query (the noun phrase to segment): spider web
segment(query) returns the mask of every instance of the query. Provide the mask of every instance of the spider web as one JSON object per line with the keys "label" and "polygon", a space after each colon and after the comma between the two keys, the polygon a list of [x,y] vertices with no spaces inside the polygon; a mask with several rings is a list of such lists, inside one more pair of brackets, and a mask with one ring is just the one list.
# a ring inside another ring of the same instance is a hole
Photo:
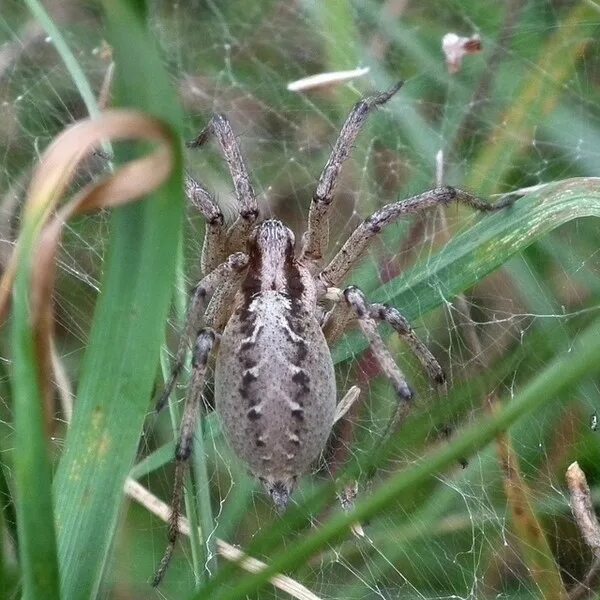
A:
{"label": "spider web", "polygon": [[[484,194],[497,194],[577,176],[594,176],[600,169],[600,129],[597,50],[590,23],[582,21],[574,29],[582,49],[569,64],[569,45],[552,55],[552,38],[567,22],[577,3],[513,0],[501,6],[470,1],[419,3],[403,0],[347,3],[281,2],[227,3],[191,1],[154,3],[151,24],[188,116],[186,133],[192,139],[212,111],[226,112],[238,134],[263,213],[283,219],[300,238],[318,176],[350,107],[364,94],[406,79],[403,90],[370,119],[343,170],[337,190],[331,230],[331,253],[340,247],[360,220],[384,204],[435,186],[437,152],[443,150],[443,183],[462,186],[474,181],[473,167],[493,141],[492,134],[518,107],[519,94],[533,79],[549,80],[547,106],[506,138],[517,147]],[[461,428],[485,415],[490,393],[507,403],[553,357],[566,352],[600,304],[599,255],[596,223],[582,220],[569,223],[516,256],[456,301],[432,280],[430,293],[439,298],[440,308],[418,317],[414,328],[443,365],[451,385],[450,398],[469,398],[468,407],[446,424],[436,419],[436,405],[448,401],[434,391],[408,350],[382,327],[386,340],[418,396],[413,411],[432,416],[421,445],[403,447],[381,466],[371,485],[375,488],[405,466],[418,463],[427,449],[461,435]],[[319,598],[454,599],[536,597],[539,593],[512,518],[496,444],[491,444],[420,489],[412,491],[364,526],[364,538],[348,536],[342,543],[325,549],[293,575]],[[36,157],[61,128],[87,113],[51,41],[18,2],[3,2],[0,20],[5,41],[0,48],[0,112],[1,256],[4,264],[14,242],[23,190]],[[570,589],[583,579],[592,560],[569,510],[563,471],[574,460],[581,462],[597,499],[599,432],[590,430],[590,417],[600,409],[598,382],[586,382],[517,425],[510,432],[530,503],[537,515],[564,582]],[[60,355],[74,389],[101,279],[108,232],[106,216],[93,216],[72,224],[63,244],[56,302]],[[452,208],[390,227],[348,279],[369,294],[411,268],[429,271],[455,235],[481,218],[467,211]],[[261,491],[224,443],[216,416],[210,416],[205,430],[215,535],[241,547],[268,530],[277,518]],[[346,341],[351,358],[336,365],[340,395],[356,384],[362,392],[329,453],[337,470],[368,453],[384,429],[397,401],[369,352],[362,352],[353,336]],[[107,578],[107,597],[148,597],[147,581],[165,546],[165,526],[134,503],[124,517]],[[99,91],[110,60],[99,27],[99,8],[93,3],[47,2],[94,89]],[[212,147],[189,154],[189,168],[216,196],[227,218],[235,218],[232,186],[223,161]],[[158,598],[179,598],[193,590],[192,557],[187,545],[182,543]],[[186,223],[183,296],[199,278],[201,217],[190,209]],[[443,35],[482,36],[482,54],[465,57],[457,74],[450,76],[440,47]],[[311,74],[366,67],[370,73],[349,82],[294,94],[286,84]],[[149,421],[140,447],[140,460],[173,439],[167,417]],[[140,480],[158,496],[168,498],[173,474],[167,463]],[[4,454],[10,455],[12,432],[9,388],[4,382],[0,416]],[[295,499],[300,502],[328,474],[325,467],[304,479]],[[255,597],[285,598],[287,593],[266,586]],[[176,315],[167,327],[173,343],[178,328]],[[330,512],[310,515],[316,529]],[[54,441],[59,452],[65,429],[59,427]],[[10,358],[5,350],[2,361],[7,376]],[[82,183],[99,170],[93,164]],[[361,485],[360,496],[369,496],[369,486]]]}

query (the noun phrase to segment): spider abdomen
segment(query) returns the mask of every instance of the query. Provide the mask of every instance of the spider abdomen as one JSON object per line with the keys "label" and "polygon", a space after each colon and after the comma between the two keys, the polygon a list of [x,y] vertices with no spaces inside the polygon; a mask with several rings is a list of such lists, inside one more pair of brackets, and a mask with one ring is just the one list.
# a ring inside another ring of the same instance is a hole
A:
{"label": "spider abdomen", "polygon": [[333,364],[325,339],[317,321],[301,302],[280,291],[265,291],[256,295],[232,315],[222,335],[215,368],[215,405],[223,423],[226,437],[235,452],[265,484],[270,491],[279,485],[289,495],[297,476],[305,472],[323,449],[333,424],[336,392]]}

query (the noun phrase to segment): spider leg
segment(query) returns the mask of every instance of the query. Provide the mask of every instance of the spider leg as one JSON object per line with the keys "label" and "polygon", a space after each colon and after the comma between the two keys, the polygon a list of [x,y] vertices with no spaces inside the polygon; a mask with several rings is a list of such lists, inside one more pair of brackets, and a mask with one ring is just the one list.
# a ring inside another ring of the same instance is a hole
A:
{"label": "spider leg", "polygon": [[389,90],[363,99],[356,104],[347,118],[342,128],[329,158],[320,176],[319,181],[310,206],[308,221],[308,228],[304,238],[301,258],[309,264],[312,271],[316,270],[320,265],[328,245],[329,229],[329,214],[335,188],[341,168],[348,156],[361,129],[372,109],[385,103],[399,90],[404,82],[400,82]]}
{"label": "spider leg", "polygon": [[192,378],[187,392],[185,404],[175,456],[176,464],[168,532],[168,545],[154,576],[152,583],[153,587],[157,586],[162,579],[172,556],[178,535],[184,486],[184,481],[193,447],[193,441],[202,406],[202,398],[208,361],[215,345],[218,336],[212,328],[200,329],[193,349],[192,358]]}
{"label": "spider leg", "polygon": [[259,214],[257,201],[238,141],[226,116],[219,114],[214,114],[206,127],[195,139],[186,145],[191,148],[200,147],[206,143],[210,135],[215,136],[229,169],[233,182],[238,205],[239,216],[228,231],[228,251],[232,252],[243,249],[248,234]]}
{"label": "spider leg", "polygon": [[[427,347],[417,335],[406,318],[395,308],[384,304],[367,302],[363,294],[363,299],[369,317],[378,323],[384,322],[391,326],[394,330],[406,343],[417,358],[431,381],[440,386],[445,386],[446,380],[444,372],[436,359]],[[337,288],[329,288],[324,296],[335,301],[335,305],[328,315],[323,326],[323,331],[329,344],[336,343],[349,325],[356,317],[356,310],[347,302],[338,302],[352,288],[362,295],[362,293],[358,288],[350,287],[343,292]]]}
{"label": "spider leg", "polygon": [[[362,291],[355,287],[349,287],[342,291],[337,288],[329,288],[323,296],[336,304],[326,316],[322,325],[323,331],[329,345],[339,338],[349,325],[357,321],[363,333],[368,340],[373,354],[384,373],[392,383],[399,398],[398,404],[393,416],[389,420],[385,430],[376,445],[376,449],[382,445],[396,429],[399,423],[403,421],[409,412],[413,393],[407,383],[403,374],[382,339],[377,329],[378,323],[384,321],[388,323],[404,338],[415,353],[431,378],[438,383],[444,382],[443,371],[433,356],[426,347],[417,337],[407,321],[398,311],[380,304],[369,304]],[[347,512],[352,510],[358,491],[358,482],[354,481],[347,485],[337,493],[343,510]],[[358,396],[359,392],[358,388],[352,388],[337,406],[335,422],[340,420]],[[361,524],[357,522],[352,527],[353,533],[358,537],[365,537]],[[375,470],[371,468],[367,474],[367,482],[374,476]],[[337,461],[332,459],[333,473]]]}
{"label": "spider leg", "polygon": [[[208,273],[224,259],[226,250],[224,224],[222,212],[209,192],[195,179],[189,173],[185,173],[184,185],[185,195],[191,203],[202,215],[207,225],[205,233],[201,257],[201,268],[203,273]],[[98,149],[94,154],[109,162],[113,157]]]}
{"label": "spider leg", "polygon": [[445,374],[438,362],[427,347],[416,334],[406,318],[396,309],[383,304],[376,303],[368,305],[369,314],[375,321],[388,323],[407,344],[420,362],[430,379],[436,384],[441,386],[445,386],[446,382]]}
{"label": "spider leg", "polygon": [[356,228],[342,247],[329,263],[321,272],[319,276],[322,281],[327,287],[340,285],[348,273],[362,256],[373,238],[386,227],[404,216],[422,212],[438,206],[444,206],[454,202],[468,206],[476,210],[484,212],[496,211],[511,205],[516,198],[508,196],[495,204],[489,204],[466,192],[452,187],[439,187],[408,199],[386,205],[365,220]]}
{"label": "spider leg", "polygon": [[[196,286],[189,308],[185,326],[179,341],[179,345],[171,374],[166,384],[156,407],[157,413],[166,405],[183,368],[185,357],[193,335],[198,331],[204,316],[212,324],[223,311],[222,308],[227,305],[223,300],[223,296],[229,299],[237,285],[248,263],[248,256],[240,252],[231,255],[222,263],[202,279]],[[210,302],[207,307],[207,299],[213,296]]]}
{"label": "spider leg", "polygon": [[343,291],[337,288],[329,288],[325,297],[337,303],[327,316],[323,325],[323,331],[329,343],[338,338],[347,326],[356,319],[362,332],[368,340],[372,351],[383,372],[391,382],[400,400],[397,410],[387,426],[382,441],[390,435],[407,414],[413,394],[404,376],[377,330],[378,323],[386,322],[403,338],[417,357],[431,380],[445,389],[445,376],[441,367],[424,343],[418,338],[409,323],[396,309],[380,304],[372,304],[367,301],[362,291],[352,285]]}
{"label": "spider leg", "polygon": [[360,329],[367,339],[372,352],[380,367],[393,386],[400,401],[399,402],[394,415],[387,426],[384,438],[388,436],[405,417],[408,412],[414,394],[401,371],[383,340],[377,329],[377,323],[370,313],[368,304],[363,293],[357,287],[349,287],[342,292],[344,300],[352,310],[357,318]]}
{"label": "spider leg", "polygon": [[195,179],[187,173],[185,179],[185,193],[189,201],[202,215],[206,224],[204,239],[201,255],[201,273],[208,273],[225,259],[227,248],[223,214],[210,193]]}

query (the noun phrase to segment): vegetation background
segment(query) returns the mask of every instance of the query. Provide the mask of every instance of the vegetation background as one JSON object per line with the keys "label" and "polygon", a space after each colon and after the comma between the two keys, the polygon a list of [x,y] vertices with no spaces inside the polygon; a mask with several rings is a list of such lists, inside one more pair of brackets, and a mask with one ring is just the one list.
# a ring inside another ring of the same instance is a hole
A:
{"label": "vegetation background", "polygon": [[[596,597],[597,548],[588,547],[570,511],[565,468],[576,460],[588,476],[593,503],[600,500],[600,432],[592,425],[600,405],[599,248],[600,172],[599,5],[591,1],[509,0],[505,2],[376,0],[214,2],[209,0],[130,2],[0,1],[0,262],[5,268],[20,229],[26,187],[40,153],[64,127],[108,105],[136,106],[168,121],[184,140],[193,138],[215,111],[226,113],[235,125],[264,213],[282,218],[301,236],[318,175],[348,111],[362,95],[407,80],[399,94],[371,118],[346,165],[336,195],[332,252],[363,218],[384,204],[431,188],[436,182],[436,153],[444,151],[444,181],[493,200],[506,192],[522,195],[511,210],[485,217],[454,207],[392,226],[349,279],[372,297],[402,309],[445,368],[451,384],[447,398],[433,391],[405,346],[386,331],[388,342],[419,394],[410,418],[380,453],[370,453],[395,405],[394,395],[356,333],[334,348],[340,394],[356,383],[363,390],[328,451],[331,467],[318,466],[301,484],[294,509],[281,519],[222,439],[217,415],[209,415],[198,429],[192,477],[186,488],[186,512],[202,533],[181,541],[164,583],[155,591],[147,584],[166,544],[166,526],[144,506],[121,493],[127,475],[167,502],[172,484],[172,458],[179,401],[161,416],[153,414],[153,394],[169,364],[191,287],[198,278],[203,226],[194,208],[186,207],[181,238],[181,167],[165,190],[141,205],[70,221],[61,246],[55,300],[56,346],[64,377],[57,385],[50,432],[43,433],[38,394],[22,387],[36,375],[27,320],[27,285],[18,288],[12,320],[2,329],[0,370],[0,596],[40,598],[288,598],[290,594],[227,562],[217,538],[242,549],[305,586],[296,598],[507,599]],[[227,217],[233,217],[232,187],[224,162],[212,146],[185,156],[187,167],[215,193]],[[287,91],[287,83],[318,72],[351,69],[370,66],[368,75],[348,83],[298,93]],[[482,52],[466,57],[457,73],[449,73],[440,45],[448,32],[481,36]],[[355,516],[342,515],[328,479],[346,473],[361,484]],[[79,171],[71,192],[104,174],[104,160],[93,156]],[[109,97],[104,92],[113,60],[117,64]],[[358,539],[349,528],[359,518],[366,535]],[[372,463],[380,467],[373,481],[365,484]]]}

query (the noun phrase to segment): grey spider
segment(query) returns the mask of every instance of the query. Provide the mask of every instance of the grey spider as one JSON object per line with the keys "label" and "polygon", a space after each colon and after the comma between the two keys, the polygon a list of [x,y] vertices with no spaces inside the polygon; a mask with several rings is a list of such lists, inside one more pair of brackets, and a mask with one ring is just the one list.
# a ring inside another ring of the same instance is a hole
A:
{"label": "grey spider", "polygon": [[215,353],[214,400],[228,443],[263,484],[279,511],[285,509],[298,478],[323,451],[336,417],[336,387],[334,369],[329,348],[351,324],[357,322],[383,372],[389,378],[399,398],[396,418],[404,413],[413,393],[378,331],[378,323],[387,322],[408,344],[429,376],[437,385],[444,385],[445,377],[440,365],[396,308],[369,302],[358,287],[339,288],[377,234],[402,217],[456,201],[481,211],[492,211],[508,205],[508,200],[491,206],[466,192],[450,187],[438,187],[408,199],[388,204],[362,222],[328,263],[324,260],[328,245],[330,213],[339,172],[370,112],[390,99],[401,87],[402,81],[388,91],[365,98],[355,105],[343,126],[322,173],[310,206],[307,230],[298,249],[292,231],[277,219],[260,220],[258,204],[237,140],[226,117],[217,113],[189,147],[199,147],[214,135],[233,178],[239,216],[229,228],[225,227],[222,212],[208,191],[192,177],[186,177],[186,195],[207,221],[201,257],[202,278],[195,289],[171,374],[157,407],[165,405],[183,368],[187,349],[192,345],[192,368],[175,456],[176,464],[167,549],[152,584],[160,583],[174,549],[181,510],[184,477],[192,449],[194,431],[203,403],[202,396],[209,359]]}

